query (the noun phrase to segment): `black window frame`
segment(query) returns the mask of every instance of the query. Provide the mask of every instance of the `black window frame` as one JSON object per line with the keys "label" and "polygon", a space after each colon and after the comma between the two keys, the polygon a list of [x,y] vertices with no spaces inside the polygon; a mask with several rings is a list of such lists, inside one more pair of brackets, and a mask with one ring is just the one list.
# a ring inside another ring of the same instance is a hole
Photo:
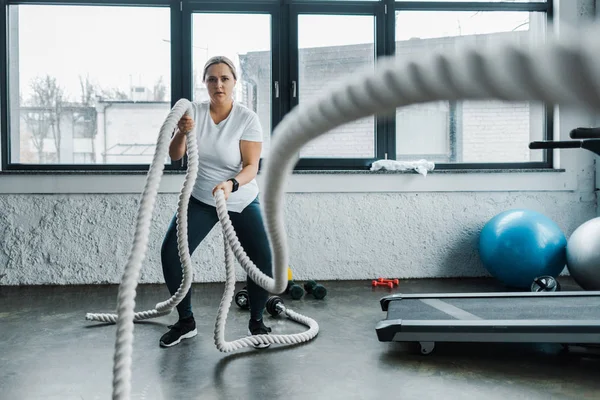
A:
{"label": "black window frame", "polygon": [[[306,14],[326,14],[373,15],[375,20],[375,66],[378,57],[395,55],[395,12],[399,10],[446,11],[530,11],[545,12],[548,25],[553,20],[553,0],[544,0],[533,2],[490,2],[357,0],[162,0],[0,0],[0,29],[4,34],[4,40],[0,40],[0,63],[3,67],[0,74],[0,153],[2,160],[0,172],[23,171],[36,171],[49,173],[61,171],[79,172],[92,171],[98,172],[107,171],[131,172],[148,170],[149,164],[23,164],[10,162],[9,102],[8,27],[8,7],[12,5],[36,4],[42,5],[166,7],[170,9],[171,37],[171,107],[181,98],[192,98],[192,14],[208,12],[223,13],[258,13],[271,15],[271,132],[264,133],[271,135],[273,130],[286,114],[296,106],[298,100],[292,96],[291,83],[295,80],[300,88],[301,83],[298,79],[298,16]],[[375,159],[396,159],[396,122],[394,116],[386,117],[375,116],[375,157],[368,158],[299,158],[295,170],[368,170]],[[436,163],[436,170],[474,169],[553,169],[553,151],[542,150],[544,160],[539,162],[499,163]],[[550,140],[553,134],[554,104],[545,104],[546,121],[543,140]],[[187,168],[186,158],[165,165],[165,172],[182,172]],[[273,87],[278,81],[279,93],[278,98]]]}
{"label": "black window frame", "polygon": [[[553,19],[553,0],[530,2],[468,2],[434,1],[429,2],[384,0],[393,4],[392,18],[395,20],[395,11],[487,11],[491,12],[506,11],[537,12],[545,12],[548,27]],[[553,151],[549,150],[542,150],[543,161],[535,162],[510,162],[500,163],[496,162],[484,163],[470,163],[466,162],[446,163],[439,162],[435,165],[437,170],[466,170],[483,169],[488,170],[527,169],[550,169],[554,168]],[[544,108],[546,118],[542,140],[549,140],[553,139],[554,121],[554,105],[545,103]],[[391,37],[390,41],[391,45],[395,45],[395,21],[390,32]],[[395,154],[395,125],[393,129],[394,150],[391,154]],[[451,102],[451,107],[456,105]]]}
{"label": "black window frame", "polygon": [[[3,4],[0,10],[0,28],[6,31],[6,39],[1,41],[0,56],[0,65],[6,66],[0,80],[0,90],[2,118],[0,125],[2,129],[0,139],[2,159],[1,172],[21,171],[54,172],[66,171],[71,172],[92,171],[96,172],[109,171],[132,171],[149,171],[149,164],[74,164],[26,164],[10,162],[10,118],[8,114],[10,106],[9,82],[8,53],[9,40],[8,33],[8,7],[14,5],[39,5],[72,6],[140,7],[160,7],[170,10],[171,28],[171,81],[172,85],[171,96],[178,95],[177,99],[181,98],[181,90],[182,72],[180,67],[181,53],[181,40],[177,41],[173,35],[177,35],[180,24],[181,14],[174,9],[179,10],[179,1],[174,8],[174,1],[170,0],[61,0],[56,1],[38,0],[1,0]],[[175,171],[183,169],[185,165],[184,160],[178,160],[164,166],[165,171]],[[173,106],[177,100],[173,101],[173,96],[170,104]]]}
{"label": "black window frame", "polygon": [[[366,2],[346,1],[325,2],[315,1],[304,1],[290,4],[289,16],[289,43],[290,55],[289,60],[290,86],[293,81],[297,82],[298,93],[302,84],[299,78],[299,52],[298,43],[299,39],[298,20],[300,15],[351,15],[374,16],[374,31],[374,64],[376,65],[378,58],[389,54],[385,46],[386,24],[379,22],[385,19],[385,3],[370,1]],[[295,169],[300,170],[327,169],[368,169],[375,160],[385,158],[387,151],[388,124],[381,116],[374,116],[374,157],[364,158],[300,158],[297,163]],[[296,107],[301,100],[299,96],[290,95],[290,108]]]}

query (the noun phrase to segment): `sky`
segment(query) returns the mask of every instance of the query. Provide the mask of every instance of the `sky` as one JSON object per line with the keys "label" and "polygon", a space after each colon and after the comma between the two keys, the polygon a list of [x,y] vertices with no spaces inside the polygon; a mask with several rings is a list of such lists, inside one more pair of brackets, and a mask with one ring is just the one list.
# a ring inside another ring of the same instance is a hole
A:
{"label": "sky", "polygon": [[[139,85],[151,88],[161,75],[168,85],[170,77],[170,12],[168,8],[28,5],[18,5],[19,15],[18,23],[19,39],[18,60],[21,92],[26,99],[30,83],[35,76],[48,74],[56,78],[71,99],[75,100],[80,96],[79,76],[86,76],[104,88],[118,88],[128,93],[130,85]],[[270,15],[203,14],[192,14],[192,37],[194,68],[200,70],[208,57],[218,54],[224,54],[234,59],[249,51],[269,51],[271,46]],[[513,29],[526,30],[530,27],[522,24],[528,21],[530,14],[522,12],[439,12],[403,11],[397,14],[396,40],[402,40],[509,31]],[[303,48],[366,43],[374,41],[374,18],[369,16],[301,15],[299,21],[299,46]]]}

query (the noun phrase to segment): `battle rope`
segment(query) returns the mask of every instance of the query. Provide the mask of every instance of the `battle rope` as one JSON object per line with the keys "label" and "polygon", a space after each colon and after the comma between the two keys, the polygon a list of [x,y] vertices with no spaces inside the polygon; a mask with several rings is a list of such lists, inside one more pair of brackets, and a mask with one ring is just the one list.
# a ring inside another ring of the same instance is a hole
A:
{"label": "battle rope", "polygon": [[[117,334],[113,373],[113,399],[128,399],[131,388],[131,361],[134,322],[169,314],[187,294],[192,282],[192,267],[187,235],[187,213],[189,200],[198,168],[198,153],[195,129],[188,133],[186,140],[189,163],[183,187],[180,194],[177,213],[177,227],[178,251],[182,263],[183,275],[181,284],[177,291],[167,300],[157,304],[153,310],[134,312],[136,288],[142,262],[145,257],[150,226],[154,205],[171,135],[178,121],[184,114],[193,112],[191,103],[185,99],[180,99],[174,106],[161,127],[156,151],[151,164],[139,209],[132,250],[124,272],[118,295],[117,314],[93,313],[86,314],[86,319],[95,321],[117,323]],[[287,265],[280,272],[275,268],[274,279],[261,272],[246,254],[237,237],[229,217],[223,191],[219,190],[215,195],[217,213],[223,230],[226,268],[226,277],[225,288],[218,311],[215,325],[214,338],[216,347],[223,352],[228,352],[253,345],[269,343],[282,344],[295,344],[312,340],[318,333],[319,327],[316,321],[282,306],[283,313],[292,320],[308,326],[309,330],[297,334],[275,335],[254,335],[229,342],[225,341],[225,327],[236,281],[234,259],[234,254],[251,279],[270,293],[282,293],[287,285]]]}
{"label": "battle rope", "polygon": [[168,300],[158,304],[153,310],[135,313],[135,301],[136,289],[142,262],[146,253],[150,225],[156,197],[168,150],[171,134],[175,129],[177,123],[185,113],[193,112],[189,101],[182,99],[177,102],[171,110],[161,128],[154,157],[148,173],[139,208],[132,249],[124,271],[117,298],[117,314],[87,314],[85,319],[97,321],[117,323],[113,373],[113,399],[129,399],[131,388],[131,373],[132,351],[134,321],[157,317],[168,314],[185,296],[191,285],[191,265],[187,237],[187,217],[188,201],[196,176],[198,161],[195,131],[190,132],[187,137],[189,164],[178,205],[177,222],[177,231],[179,255],[183,265],[183,273],[182,282],[177,292]]}
{"label": "battle rope", "polygon": [[[370,115],[394,112],[396,108],[413,104],[443,100],[482,99],[496,99],[510,101],[543,101],[550,104],[567,104],[584,106],[597,111],[600,105],[600,29],[581,30],[577,36],[562,39],[548,38],[547,43],[530,48],[520,48],[514,43],[495,43],[493,47],[467,47],[457,52],[444,51],[427,55],[420,59],[380,59],[374,71],[369,71],[349,77],[328,94],[293,109],[274,130],[269,154],[265,168],[264,208],[267,230],[274,254],[275,279],[271,280],[253,268],[248,270],[249,275],[272,293],[281,293],[285,287],[285,274],[288,256],[283,214],[284,177],[291,173],[301,148],[310,141],[338,126]],[[132,332],[133,328],[135,287],[147,238],[138,238],[137,231],[133,249],[119,292],[117,342],[115,360],[113,398],[129,399]],[[161,150],[169,137],[162,131],[173,126],[182,114],[178,101],[161,130],[157,153],[147,181],[156,185],[155,163],[162,170]],[[149,196],[145,190],[140,213],[139,224],[147,229],[148,209],[152,207],[156,191],[154,186]],[[224,226],[224,237],[237,256],[244,253],[231,239],[233,232]],[[216,196],[220,221],[225,221],[222,193]],[[215,329],[215,340],[222,343],[222,329]],[[228,263],[232,262],[231,255],[225,246]],[[226,291],[229,296],[233,289],[228,286]],[[229,306],[225,300],[221,308]],[[234,347],[226,345],[221,349]]]}
{"label": "battle rope", "polygon": [[[87,320],[103,322],[118,323],[120,312],[127,313],[122,319],[137,321],[169,314],[187,294],[192,282],[192,266],[189,251],[187,236],[187,213],[190,195],[194,185],[198,167],[198,156],[195,129],[188,133],[186,139],[188,159],[188,166],[183,186],[179,197],[177,213],[177,229],[178,249],[183,271],[182,282],[177,292],[167,300],[157,304],[153,310],[132,313],[135,307],[124,306],[125,303],[135,305],[135,291],[142,262],[146,255],[149,229],[159,184],[164,168],[164,161],[167,155],[171,135],[182,116],[186,113],[191,114],[193,110],[188,100],[180,99],[172,108],[160,130],[157,146],[147,177],[140,204],[132,249],[123,276],[118,297],[118,307],[117,314],[89,313],[85,315]],[[127,331],[134,330],[132,325]]]}
{"label": "battle rope", "polygon": [[[228,215],[223,191],[217,191],[215,196],[218,216],[223,228],[226,268],[227,276],[225,290],[218,311],[214,335],[216,347],[221,351],[228,352],[252,345],[269,343],[286,344],[295,344],[309,341],[318,334],[319,328],[317,322],[310,318],[297,313],[290,309],[284,308],[284,313],[291,319],[309,327],[307,331],[296,334],[274,335],[253,335],[230,342],[226,342],[224,338],[224,330],[228,312],[234,293],[235,278],[234,255],[252,280],[271,293],[282,293],[287,286],[287,264],[280,264],[275,270],[276,279],[271,278],[258,269],[245,253],[236,235]],[[273,253],[278,253],[281,249],[274,249]]]}

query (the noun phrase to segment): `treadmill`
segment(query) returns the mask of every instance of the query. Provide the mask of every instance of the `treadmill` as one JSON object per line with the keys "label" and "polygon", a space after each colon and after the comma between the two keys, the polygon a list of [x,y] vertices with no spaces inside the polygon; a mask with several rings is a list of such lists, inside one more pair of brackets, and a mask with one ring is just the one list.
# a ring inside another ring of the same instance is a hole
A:
{"label": "treadmill", "polygon": [[600,291],[566,291],[561,292],[442,293],[438,294],[397,294],[386,296],[380,300],[381,309],[387,312],[387,318],[376,325],[376,332],[380,342],[418,342],[422,355],[433,352],[436,342],[558,343],[564,345],[581,345],[600,344]]}
{"label": "treadmill", "polygon": [[[387,313],[387,318],[376,325],[377,338],[382,342],[418,342],[422,354],[432,353],[436,342],[547,343],[558,343],[566,347],[570,345],[592,347],[600,346],[600,291],[567,291],[563,292],[516,292],[417,294],[393,294],[380,299],[381,310]],[[571,141],[539,141],[530,143],[529,149],[584,148],[600,156],[600,128],[575,128],[570,133]]]}

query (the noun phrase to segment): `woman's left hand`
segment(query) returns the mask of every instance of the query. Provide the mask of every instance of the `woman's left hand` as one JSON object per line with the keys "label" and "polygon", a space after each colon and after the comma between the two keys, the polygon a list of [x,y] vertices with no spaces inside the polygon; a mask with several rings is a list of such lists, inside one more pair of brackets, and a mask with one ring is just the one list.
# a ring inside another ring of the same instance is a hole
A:
{"label": "woman's left hand", "polygon": [[213,190],[212,195],[214,196],[217,190],[223,190],[225,200],[227,200],[233,189],[233,182],[231,181],[226,181],[219,183]]}

